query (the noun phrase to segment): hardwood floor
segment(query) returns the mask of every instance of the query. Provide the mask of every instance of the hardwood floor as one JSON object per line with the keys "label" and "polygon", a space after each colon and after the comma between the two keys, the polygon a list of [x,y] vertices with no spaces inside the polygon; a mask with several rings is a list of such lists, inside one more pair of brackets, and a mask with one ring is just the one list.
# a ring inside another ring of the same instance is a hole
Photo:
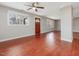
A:
{"label": "hardwood floor", "polygon": [[72,43],[60,40],[60,32],[50,32],[50,33],[39,35],[41,36],[34,36],[21,38],[14,40],[7,41],[5,42],[1,42],[0,45],[0,56],[79,56],[79,36],[78,38],[79,34],[79,33],[74,33],[74,38]]}

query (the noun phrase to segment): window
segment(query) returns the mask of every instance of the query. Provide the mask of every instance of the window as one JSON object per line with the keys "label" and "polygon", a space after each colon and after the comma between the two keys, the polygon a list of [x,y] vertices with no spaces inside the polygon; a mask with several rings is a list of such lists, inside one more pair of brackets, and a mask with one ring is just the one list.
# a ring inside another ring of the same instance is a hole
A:
{"label": "window", "polygon": [[24,14],[12,11],[9,11],[8,14],[8,24],[11,25],[28,25],[29,23],[28,15],[27,17],[26,14]]}

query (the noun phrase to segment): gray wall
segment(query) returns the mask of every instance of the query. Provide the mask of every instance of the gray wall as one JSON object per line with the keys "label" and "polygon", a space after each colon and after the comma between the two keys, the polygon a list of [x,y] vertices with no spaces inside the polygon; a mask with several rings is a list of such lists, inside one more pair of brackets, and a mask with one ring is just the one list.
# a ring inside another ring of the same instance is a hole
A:
{"label": "gray wall", "polygon": [[[44,17],[42,17],[41,22],[41,29],[42,31],[41,32],[43,33],[47,32],[55,30],[54,29],[54,20],[48,19]],[[50,20],[51,20],[51,21],[50,22]],[[50,25],[50,23],[51,23],[51,24]]]}
{"label": "gray wall", "polygon": [[79,32],[79,16],[78,18],[74,18],[73,21],[73,32]]}
{"label": "gray wall", "polygon": [[[15,9],[10,9],[10,8],[0,7],[0,41],[5,41],[10,39],[19,38],[19,37],[30,36],[30,35],[35,35],[35,20],[34,20],[37,15],[34,15],[29,13],[22,12],[18,10],[15,10]],[[28,14],[29,15],[29,21],[31,22],[29,24],[28,26],[8,26],[8,17],[7,17],[7,14],[8,12],[10,10],[10,11],[15,11],[23,14]],[[41,17],[39,16],[41,18],[41,33],[45,33],[46,32],[52,31],[53,29],[52,29],[48,27],[48,24],[47,24],[48,23],[47,20],[48,18],[45,17]],[[53,20],[52,20],[53,21]],[[53,25],[54,26],[54,25]],[[50,30],[49,30],[50,29]]]}

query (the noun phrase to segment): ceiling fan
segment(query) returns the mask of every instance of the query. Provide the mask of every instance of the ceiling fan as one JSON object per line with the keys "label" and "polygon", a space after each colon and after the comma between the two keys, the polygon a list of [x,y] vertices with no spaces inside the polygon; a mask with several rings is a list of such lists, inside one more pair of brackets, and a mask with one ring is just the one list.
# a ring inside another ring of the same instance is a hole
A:
{"label": "ceiling fan", "polygon": [[44,7],[40,6],[38,2],[34,2],[30,5],[24,5],[27,6],[31,7],[26,10],[31,10],[32,9],[36,11],[37,13],[38,11],[38,9],[44,9]]}

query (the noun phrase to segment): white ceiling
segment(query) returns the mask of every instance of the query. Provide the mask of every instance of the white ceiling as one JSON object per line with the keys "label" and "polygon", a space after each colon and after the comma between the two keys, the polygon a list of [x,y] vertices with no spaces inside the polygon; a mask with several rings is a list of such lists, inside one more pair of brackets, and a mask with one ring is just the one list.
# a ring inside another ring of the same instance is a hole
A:
{"label": "white ceiling", "polygon": [[8,6],[9,7],[18,9],[23,10],[27,12],[35,13],[36,14],[46,16],[50,18],[57,19],[59,19],[60,11],[59,13],[60,8],[61,8],[68,5],[73,5],[74,8],[79,7],[79,3],[75,2],[40,2],[40,5],[45,7],[45,9],[41,10],[43,9],[39,9],[38,12],[36,12],[33,10],[28,10],[30,11],[26,10],[30,7],[26,6],[24,6],[24,4],[28,5],[33,2],[0,2],[1,5]]}

